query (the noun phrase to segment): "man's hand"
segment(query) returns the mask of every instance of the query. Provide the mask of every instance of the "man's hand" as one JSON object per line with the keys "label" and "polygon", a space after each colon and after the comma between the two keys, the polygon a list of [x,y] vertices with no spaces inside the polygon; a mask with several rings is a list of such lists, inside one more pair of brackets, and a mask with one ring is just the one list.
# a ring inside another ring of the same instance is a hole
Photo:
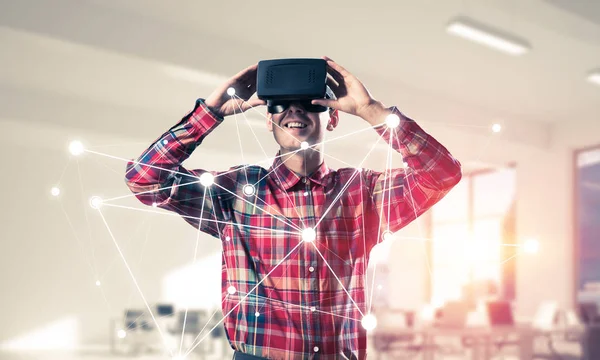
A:
{"label": "man's hand", "polygon": [[312,100],[312,104],[326,106],[349,114],[358,116],[366,120],[374,125],[385,121],[381,116],[386,112],[383,104],[373,98],[364,85],[353,75],[341,66],[326,56],[322,58],[327,61],[328,71],[327,84],[336,95],[337,100],[323,99],[318,99]]}
{"label": "man's hand", "polygon": [[[217,115],[222,118],[237,113],[244,112],[253,107],[266,104],[265,100],[255,99],[248,100],[256,91],[256,80],[258,64],[257,63],[241,71],[223,84],[212,93],[205,101],[206,105]],[[227,93],[228,88],[234,88],[236,93],[232,96]]]}

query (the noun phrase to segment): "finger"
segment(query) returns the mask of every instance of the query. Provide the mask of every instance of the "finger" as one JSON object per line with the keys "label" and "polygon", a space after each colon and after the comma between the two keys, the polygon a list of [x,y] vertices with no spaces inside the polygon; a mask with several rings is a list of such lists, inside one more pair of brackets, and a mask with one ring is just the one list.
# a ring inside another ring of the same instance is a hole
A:
{"label": "finger", "polygon": [[328,65],[328,73],[338,84],[342,84],[344,81],[344,77],[337,71]]}
{"label": "finger", "polygon": [[351,76],[350,72],[349,72],[343,67],[334,61],[330,58],[325,56],[326,57],[322,57],[327,61],[328,66],[330,67],[338,73],[343,77],[346,77]]}
{"label": "finger", "polygon": [[235,75],[233,76],[232,80],[235,81],[239,81],[245,78],[250,78],[251,75],[256,72],[258,67],[258,63],[256,63],[240,71]]}
{"label": "finger", "polygon": [[242,110],[245,111],[251,108],[263,105],[266,105],[266,101],[259,99],[251,99],[247,101],[244,101],[241,105]]}
{"label": "finger", "polygon": [[330,76],[328,76],[326,80],[326,85],[329,86],[334,93],[335,94],[337,95],[337,91],[339,88],[339,84]]}
{"label": "finger", "polygon": [[331,108],[338,109],[339,102],[337,100],[325,99],[315,99],[311,101],[311,104],[315,105],[319,105]]}

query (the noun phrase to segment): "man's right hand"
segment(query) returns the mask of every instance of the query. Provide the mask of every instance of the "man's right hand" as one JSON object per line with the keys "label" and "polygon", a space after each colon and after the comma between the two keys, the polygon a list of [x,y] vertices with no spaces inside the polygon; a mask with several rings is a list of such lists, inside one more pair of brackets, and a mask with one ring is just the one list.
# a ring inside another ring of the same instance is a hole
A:
{"label": "man's right hand", "polygon": [[[266,105],[266,101],[258,99],[249,99],[256,91],[256,80],[258,64],[257,63],[239,72],[214,91],[205,101],[208,108],[221,118],[238,113],[244,112],[253,107],[261,105]],[[227,93],[228,88],[234,88],[236,93],[232,96]]]}

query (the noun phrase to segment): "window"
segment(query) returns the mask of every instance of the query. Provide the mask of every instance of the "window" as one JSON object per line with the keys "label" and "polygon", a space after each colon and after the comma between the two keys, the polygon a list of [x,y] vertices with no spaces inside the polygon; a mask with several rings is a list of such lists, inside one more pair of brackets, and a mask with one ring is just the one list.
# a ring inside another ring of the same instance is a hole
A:
{"label": "window", "polygon": [[600,236],[600,191],[600,147],[593,149],[589,149],[576,152],[575,173],[575,254],[575,301],[584,303],[591,302],[600,303],[600,244],[598,240]]}
{"label": "window", "polygon": [[447,301],[467,298],[473,300],[492,295],[499,295],[508,300],[514,299],[515,280],[514,275],[514,259],[509,258],[516,249],[514,231],[507,231],[507,226],[514,224],[506,219],[513,219],[515,193],[515,167],[510,167],[505,169],[481,172],[465,176],[457,186],[431,210],[431,231],[432,237],[431,260],[432,267],[431,292],[432,304],[440,305]]}

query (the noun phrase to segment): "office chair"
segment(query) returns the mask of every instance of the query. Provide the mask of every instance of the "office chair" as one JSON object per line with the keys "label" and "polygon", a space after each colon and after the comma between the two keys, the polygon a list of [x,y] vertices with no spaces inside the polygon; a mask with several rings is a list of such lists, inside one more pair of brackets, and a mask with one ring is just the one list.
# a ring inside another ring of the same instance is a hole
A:
{"label": "office chair", "polygon": [[383,353],[392,355],[394,359],[401,359],[405,356],[409,357],[413,357],[419,353],[422,349],[422,344],[418,342],[417,336],[409,331],[403,331],[406,329],[414,329],[415,317],[414,312],[390,308],[385,308],[380,308],[376,313],[378,322],[378,326],[373,331],[372,337],[375,350],[379,358]]}
{"label": "office chair", "polygon": [[596,324],[600,324],[600,317],[598,313],[598,307],[596,303],[592,302],[582,302],[578,304],[578,309],[579,315],[583,322],[587,325]]}

